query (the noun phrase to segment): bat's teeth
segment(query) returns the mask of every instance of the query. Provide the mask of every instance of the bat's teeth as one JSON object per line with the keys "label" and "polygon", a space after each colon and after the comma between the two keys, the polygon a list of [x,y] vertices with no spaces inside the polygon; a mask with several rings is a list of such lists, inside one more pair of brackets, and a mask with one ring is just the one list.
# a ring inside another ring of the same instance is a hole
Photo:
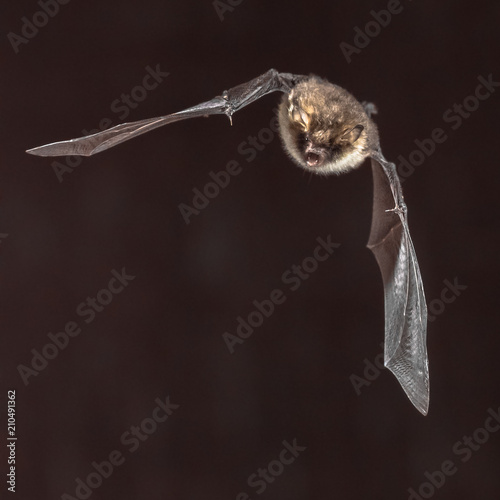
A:
{"label": "bat's teeth", "polygon": [[320,160],[320,156],[318,154],[311,152],[307,154],[307,159],[306,159],[308,166],[313,167],[318,165]]}

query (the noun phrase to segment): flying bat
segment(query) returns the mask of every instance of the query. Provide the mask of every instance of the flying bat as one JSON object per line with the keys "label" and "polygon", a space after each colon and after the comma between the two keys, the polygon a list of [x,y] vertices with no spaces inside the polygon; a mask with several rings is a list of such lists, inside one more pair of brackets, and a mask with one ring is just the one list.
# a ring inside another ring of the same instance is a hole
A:
{"label": "flying bat", "polygon": [[384,158],[380,147],[378,129],[370,117],[377,111],[372,103],[360,103],[346,90],[314,75],[308,76],[280,73],[272,69],[260,76],[226,91],[211,100],[170,115],[117,125],[107,130],[83,137],[49,144],[28,150],[30,154],[41,156],[92,155],[164,125],[185,119],[220,114],[226,115],[231,120],[235,112],[271,92],[278,91],[283,93],[278,113],[280,134],[284,148],[294,162],[307,171],[322,175],[343,173],[360,166],[367,157],[371,159],[374,187],[373,208],[371,230],[367,246],[374,253],[382,274],[385,299],[385,331],[384,364],[394,374],[414,406],[424,415],[428,413],[429,397],[429,379],[426,343],[427,311],[422,280],[407,221],[407,210],[395,165]]}

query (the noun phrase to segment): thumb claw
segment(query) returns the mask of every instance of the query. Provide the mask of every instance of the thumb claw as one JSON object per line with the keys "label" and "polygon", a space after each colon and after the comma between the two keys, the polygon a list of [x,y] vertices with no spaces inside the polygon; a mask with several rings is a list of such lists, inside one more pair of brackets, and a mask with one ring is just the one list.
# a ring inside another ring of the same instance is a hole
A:
{"label": "thumb claw", "polygon": [[399,215],[400,214],[405,215],[407,212],[407,208],[405,203],[403,203],[399,206],[396,205],[393,209],[388,209],[384,211],[387,212],[391,212],[395,213]]}

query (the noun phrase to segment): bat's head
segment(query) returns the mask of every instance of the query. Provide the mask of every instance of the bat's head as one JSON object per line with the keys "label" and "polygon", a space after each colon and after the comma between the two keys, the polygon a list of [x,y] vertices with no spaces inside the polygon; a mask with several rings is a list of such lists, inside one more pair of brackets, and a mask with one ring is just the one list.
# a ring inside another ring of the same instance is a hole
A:
{"label": "bat's head", "polygon": [[375,126],[366,114],[362,106],[353,96],[343,89],[315,77],[298,84],[289,94],[284,96],[279,109],[280,132],[285,149],[296,163],[304,169],[319,174],[342,173],[359,166],[373,149],[378,139]]}

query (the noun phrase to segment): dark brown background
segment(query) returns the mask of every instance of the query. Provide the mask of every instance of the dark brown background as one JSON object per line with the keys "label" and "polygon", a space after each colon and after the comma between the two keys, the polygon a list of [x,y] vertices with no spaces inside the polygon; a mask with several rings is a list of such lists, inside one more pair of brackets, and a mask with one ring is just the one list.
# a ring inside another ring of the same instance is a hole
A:
{"label": "dark brown background", "polygon": [[[74,495],[77,477],[86,478],[94,461],[104,461],[113,450],[121,450],[127,460],[92,495],[91,499],[233,499],[244,490],[254,499],[404,499],[446,460],[453,460],[459,469],[433,496],[441,499],[499,498],[500,436],[497,432],[464,464],[452,451],[454,444],[483,425],[489,408],[500,407],[499,376],[497,192],[499,90],[453,132],[442,113],[474,92],[479,74],[500,80],[497,36],[500,7],[492,2],[402,1],[403,11],[348,64],[338,45],[353,42],[354,30],[371,20],[370,10],[386,9],[387,2],[271,2],[245,0],[220,20],[211,2],[128,0],[70,2],[16,54],[5,35],[20,32],[23,16],[31,18],[40,8],[34,0],[2,3],[1,196],[1,277],[2,331],[1,428],[5,428],[6,390],[17,389],[17,499],[59,499],[63,493]],[[282,71],[319,74],[376,103],[384,153],[391,160],[415,150],[414,140],[428,137],[439,126],[450,136],[403,184],[428,302],[440,297],[446,278],[469,287],[428,326],[431,385],[430,414],[424,418],[412,407],[393,376],[386,370],[357,396],[349,376],[363,375],[364,359],[375,360],[383,338],[383,288],[375,259],[365,247],[371,219],[372,176],[368,164],[347,176],[312,179],[287,160],[276,137],[250,164],[237,150],[240,143],[269,125],[279,95],[273,94],[235,115],[233,128],[223,116],[174,124],[82,162],[59,183],[49,159],[27,156],[24,149],[80,135],[107,117],[120,122],[110,103],[142,82],[146,67],[158,65],[171,75],[129,114],[128,121],[166,114],[205,100],[272,67]],[[224,331],[234,332],[238,315],[248,315],[253,300],[264,300],[275,287],[287,290],[287,301],[231,356],[221,339]],[[193,188],[204,188],[210,171],[221,171],[231,159],[240,161],[244,171],[187,226],[177,205],[191,202]],[[72,319],[82,325],[82,332],[26,388],[19,375],[17,365],[30,363],[32,349],[39,350]],[[329,236],[342,246],[295,293],[281,283],[282,272],[312,254],[317,236]],[[155,398],[168,396],[181,408],[132,454],[119,442],[123,432],[152,414]],[[113,269],[124,268],[137,278],[88,326],[75,312],[77,305],[106,286]],[[248,476],[277,457],[286,439],[308,447],[261,496],[246,484]],[[3,450],[0,465],[3,475],[8,470]]]}

